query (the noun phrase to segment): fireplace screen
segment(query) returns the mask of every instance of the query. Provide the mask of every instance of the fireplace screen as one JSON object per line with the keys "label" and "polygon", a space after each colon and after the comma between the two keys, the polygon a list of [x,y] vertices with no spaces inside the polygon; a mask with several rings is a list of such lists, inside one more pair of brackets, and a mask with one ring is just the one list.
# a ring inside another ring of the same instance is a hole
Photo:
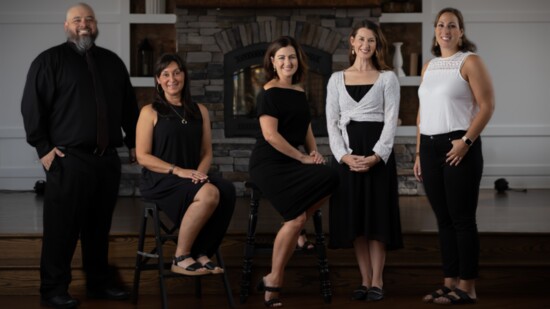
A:
{"label": "fireplace screen", "polygon": [[[241,49],[226,54],[224,62],[225,72],[225,133],[227,137],[239,136],[246,137],[254,137],[259,131],[259,126],[256,117],[256,106],[263,97],[263,86],[266,82],[262,63],[266,45],[262,44]],[[316,136],[326,136],[325,100],[326,96],[326,85],[331,74],[332,56],[322,51],[303,46],[308,56],[309,62],[309,70],[304,85],[308,101],[310,105],[310,111],[312,118],[312,127]]]}
{"label": "fireplace screen", "polygon": [[[255,65],[250,67],[242,69],[233,74],[233,86],[232,113],[234,117],[241,117],[252,118],[256,117],[256,107],[258,103],[262,98],[263,85],[266,83],[263,66]],[[323,76],[316,72],[308,72],[307,81],[305,85],[306,96],[310,105],[310,112],[313,118],[324,117],[324,103],[326,94],[326,90]]]}
{"label": "fireplace screen", "polygon": [[261,98],[262,88],[266,81],[264,75],[264,69],[259,65],[253,65],[253,66],[239,70],[233,74],[233,87],[232,110],[233,117],[240,117],[253,118],[256,114],[256,104]]}

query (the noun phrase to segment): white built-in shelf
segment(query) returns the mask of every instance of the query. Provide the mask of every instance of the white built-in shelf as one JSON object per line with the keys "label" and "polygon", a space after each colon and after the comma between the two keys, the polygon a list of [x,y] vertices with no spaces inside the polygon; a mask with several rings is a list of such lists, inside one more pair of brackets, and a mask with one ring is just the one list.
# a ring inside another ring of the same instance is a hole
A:
{"label": "white built-in shelf", "polygon": [[133,24],[175,24],[177,19],[176,14],[129,14],[129,22]]}
{"label": "white built-in shelf", "polygon": [[422,23],[423,21],[423,14],[421,13],[382,13],[382,14],[379,19],[380,24],[381,23]]}
{"label": "white built-in shelf", "polygon": [[419,76],[407,76],[403,77],[398,77],[400,85],[403,86],[419,86],[421,81],[421,77]]}
{"label": "white built-in shelf", "polygon": [[133,87],[154,87],[154,81],[153,77],[131,77],[131,82]]}

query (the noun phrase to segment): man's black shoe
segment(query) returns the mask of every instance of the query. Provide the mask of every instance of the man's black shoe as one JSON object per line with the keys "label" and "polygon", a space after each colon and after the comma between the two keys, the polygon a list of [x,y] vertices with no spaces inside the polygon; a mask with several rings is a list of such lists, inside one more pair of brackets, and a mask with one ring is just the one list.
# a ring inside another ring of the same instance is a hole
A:
{"label": "man's black shoe", "polygon": [[117,300],[125,300],[129,299],[130,294],[127,292],[119,288],[113,287],[112,288],[98,289],[88,289],[87,292],[87,297],[90,298],[98,299]]}
{"label": "man's black shoe", "polygon": [[56,308],[75,308],[78,306],[79,302],[78,300],[73,298],[69,295],[68,294],[66,295],[60,295],[48,298],[41,298],[41,304],[44,306]]}

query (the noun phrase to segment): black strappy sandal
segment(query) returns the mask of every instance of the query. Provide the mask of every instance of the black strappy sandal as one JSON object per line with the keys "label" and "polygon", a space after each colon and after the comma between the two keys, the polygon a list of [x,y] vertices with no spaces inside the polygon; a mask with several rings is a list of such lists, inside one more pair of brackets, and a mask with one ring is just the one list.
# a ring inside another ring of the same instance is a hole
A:
{"label": "black strappy sandal", "polygon": [[453,292],[458,296],[455,296],[451,294],[446,294],[440,297],[450,300],[448,301],[450,302],[442,302],[434,301],[435,304],[444,305],[465,304],[474,304],[477,302],[477,298],[471,298],[467,293],[467,292],[457,288],[456,288],[451,292]]}
{"label": "black strappy sandal", "polygon": [[[224,269],[216,265],[211,261],[205,262],[207,263],[202,264],[202,267],[207,269],[208,270],[213,274],[222,274],[224,273]],[[209,257],[205,254],[199,254],[197,257],[197,259],[204,256]],[[198,263],[200,263],[199,261]]]}
{"label": "black strappy sandal", "polygon": [[[428,295],[426,295],[423,299],[423,301],[427,303],[431,303],[437,298],[442,297],[451,292],[452,290],[449,288],[443,285],[436,290],[430,294],[431,298],[426,298]],[[442,293],[439,292],[441,291]]]}
{"label": "black strappy sandal", "polygon": [[[280,293],[283,289],[279,287],[275,287],[267,286],[265,284],[263,276],[258,283],[256,288],[258,292],[263,292],[267,291],[268,292],[275,292]],[[281,299],[277,297],[268,300],[264,300],[264,305],[269,308],[276,308],[284,306],[283,305]]]}
{"label": "black strappy sandal", "polygon": [[193,258],[192,257],[191,255],[180,255],[182,256],[175,257],[173,258],[173,262],[171,267],[171,271],[180,274],[190,276],[201,276],[211,274],[211,271],[208,270],[204,271],[198,271],[201,269],[206,269],[203,265],[198,262],[196,262],[186,267],[185,268],[177,265],[177,263],[189,258]]}

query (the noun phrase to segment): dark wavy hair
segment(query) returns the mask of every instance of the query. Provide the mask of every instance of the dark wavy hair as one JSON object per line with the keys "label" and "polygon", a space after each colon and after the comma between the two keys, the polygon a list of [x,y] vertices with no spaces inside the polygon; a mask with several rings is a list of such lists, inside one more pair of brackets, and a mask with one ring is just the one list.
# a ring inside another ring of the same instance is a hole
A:
{"label": "dark wavy hair", "polygon": [[[477,49],[476,45],[467,38],[465,32],[464,19],[462,14],[459,10],[455,8],[448,7],[441,10],[437,15],[434,22],[434,28],[436,27],[440,17],[445,13],[450,13],[456,16],[458,20],[459,24],[459,29],[463,30],[462,43],[459,47],[459,50],[465,52],[475,52]],[[442,55],[440,46],[436,42],[435,32],[432,41],[432,46],[431,50],[432,54],[439,58]]]}
{"label": "dark wavy hair", "polygon": [[156,62],[154,70],[156,78],[155,79],[155,87],[157,94],[152,106],[160,115],[165,116],[173,114],[168,106],[164,91],[157,81],[163,70],[173,62],[175,62],[184,75],[184,85],[182,90],[181,99],[184,109],[186,118],[191,119],[201,119],[202,117],[198,105],[191,99],[189,78],[187,69],[183,61],[179,55],[166,53],[159,57]]}
{"label": "dark wavy hair", "polygon": [[[375,52],[372,57],[373,64],[377,70],[391,70],[391,67],[386,63],[386,59],[388,54],[388,46],[387,41],[384,36],[379,25],[372,21],[368,20],[364,20],[355,24],[350,35],[350,38],[355,38],[359,29],[364,28],[371,30],[373,32],[376,39],[376,48]],[[356,59],[356,55],[352,52],[353,48],[350,43],[348,54],[350,65],[353,65]]]}
{"label": "dark wavy hair", "polygon": [[292,84],[296,84],[301,83],[305,80],[307,69],[308,71],[307,62],[307,57],[300,46],[295,39],[289,36],[281,36],[270,44],[267,49],[264,58],[263,65],[265,72],[266,80],[268,81],[278,77],[272,62],[271,58],[275,56],[276,52],[280,49],[284,47],[292,46],[295,50],[298,58],[298,68],[292,78]]}

